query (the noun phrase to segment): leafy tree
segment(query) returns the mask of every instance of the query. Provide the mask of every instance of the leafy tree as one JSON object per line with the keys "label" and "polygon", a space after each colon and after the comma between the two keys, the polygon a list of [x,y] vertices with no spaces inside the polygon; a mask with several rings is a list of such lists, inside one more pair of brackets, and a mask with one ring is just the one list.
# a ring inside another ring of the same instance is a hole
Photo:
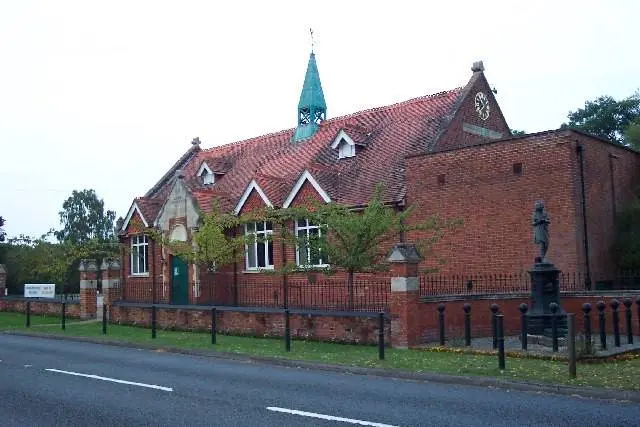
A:
{"label": "leafy tree", "polygon": [[245,243],[245,236],[233,236],[230,231],[237,227],[241,222],[237,216],[228,214],[220,214],[215,206],[210,214],[202,214],[200,225],[193,236],[193,243],[187,242],[171,241],[160,231],[152,229],[148,230],[148,234],[156,241],[161,242],[175,255],[183,259],[211,269],[221,268],[232,263],[243,255],[242,251]]}
{"label": "leafy tree", "polygon": [[616,101],[612,96],[602,96],[592,101],[586,101],[584,108],[569,112],[568,116],[569,122],[562,125],[563,128],[576,128],[591,134],[617,142],[626,145],[631,145],[632,140],[627,138],[626,132],[632,124],[638,125],[640,122],[640,92],[637,92],[624,100]]}
{"label": "leafy tree", "polygon": [[62,206],[63,210],[59,212],[60,219],[63,229],[55,232],[55,237],[60,241],[70,241],[77,244],[85,243],[93,239],[101,241],[114,240],[114,226],[115,212],[108,210],[105,213],[104,201],[98,198],[94,190],[86,190],[78,191],[74,190],[69,198],[65,200]]}
{"label": "leafy tree", "polygon": [[423,253],[427,253],[435,243],[441,239],[445,231],[460,224],[458,220],[448,221],[432,216],[422,223],[407,225],[407,217],[413,212],[412,208],[400,212],[382,203],[382,188],[378,186],[372,198],[363,211],[358,212],[341,205],[331,203],[315,207],[309,215],[322,225],[322,236],[317,237],[317,242],[309,242],[310,251],[317,247],[329,261],[332,268],[345,269],[348,275],[349,306],[353,308],[353,286],[355,273],[386,270],[388,266],[386,259],[390,245],[398,240],[398,235],[413,231],[417,231],[425,237],[415,242]]}
{"label": "leafy tree", "polygon": [[640,220],[640,194],[635,200],[628,205],[618,216],[616,224],[616,235],[615,252],[617,259],[619,268],[626,270],[640,271]]}
{"label": "leafy tree", "polygon": [[625,142],[627,143],[637,150],[640,150],[640,116],[625,130]]}
{"label": "leafy tree", "polygon": [[55,283],[57,287],[56,292],[77,292],[79,284],[78,279],[78,263],[81,258],[94,258],[113,257],[118,255],[118,244],[114,242],[101,242],[95,239],[82,244],[77,244],[70,241],[55,243],[50,241],[51,232],[36,238],[22,235],[18,237],[8,239],[7,243],[0,245],[0,251],[3,255],[3,261],[7,266],[8,272],[7,283],[10,293],[22,293],[23,283]]}
{"label": "leafy tree", "polygon": [[514,136],[521,136],[526,135],[526,131],[522,130],[512,129],[511,131],[511,135]]}

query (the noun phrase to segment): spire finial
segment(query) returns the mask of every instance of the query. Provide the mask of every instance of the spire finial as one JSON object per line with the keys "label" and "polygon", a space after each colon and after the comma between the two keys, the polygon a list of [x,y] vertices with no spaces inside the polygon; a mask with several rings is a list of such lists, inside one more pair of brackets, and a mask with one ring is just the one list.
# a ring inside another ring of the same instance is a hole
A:
{"label": "spire finial", "polygon": [[314,41],[313,32],[312,28],[309,28],[310,32],[311,42],[311,53],[314,53]]}

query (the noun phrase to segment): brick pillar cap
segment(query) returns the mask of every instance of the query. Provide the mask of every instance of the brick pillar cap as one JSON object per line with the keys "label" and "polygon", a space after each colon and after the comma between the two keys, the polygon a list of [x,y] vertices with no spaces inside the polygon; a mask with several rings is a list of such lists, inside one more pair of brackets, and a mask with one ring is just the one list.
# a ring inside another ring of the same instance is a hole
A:
{"label": "brick pillar cap", "polygon": [[416,264],[421,261],[421,257],[419,252],[417,248],[414,244],[408,243],[395,243],[387,260],[387,261],[391,263],[403,263]]}
{"label": "brick pillar cap", "polygon": [[0,264],[0,274],[7,274],[7,272],[6,265],[2,264]]}
{"label": "brick pillar cap", "polygon": [[78,269],[80,271],[97,271],[98,269],[97,263],[95,259],[82,259],[80,262]]}
{"label": "brick pillar cap", "polygon": [[119,270],[120,268],[120,263],[119,259],[113,258],[103,258],[100,268],[102,270]]}

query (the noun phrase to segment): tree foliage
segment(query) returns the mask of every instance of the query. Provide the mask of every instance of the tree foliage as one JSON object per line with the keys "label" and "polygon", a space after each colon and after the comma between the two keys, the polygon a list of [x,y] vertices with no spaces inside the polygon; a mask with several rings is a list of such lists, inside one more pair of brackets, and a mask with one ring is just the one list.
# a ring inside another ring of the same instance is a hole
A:
{"label": "tree foliage", "polygon": [[98,198],[94,190],[74,190],[69,198],[64,201],[62,209],[59,213],[60,221],[63,226],[61,230],[54,232],[55,236],[60,242],[69,241],[76,244],[80,244],[88,242],[94,239],[101,241],[108,241],[114,239],[114,228],[115,212],[109,210],[105,211],[103,200]]}
{"label": "tree foliage", "polygon": [[511,131],[511,135],[514,136],[521,136],[526,135],[526,131],[522,130],[512,129]]}
{"label": "tree foliage", "polygon": [[147,230],[148,234],[156,241],[161,242],[175,255],[187,261],[212,269],[223,267],[232,263],[242,256],[245,242],[245,236],[235,236],[233,230],[240,224],[240,220],[237,216],[228,214],[220,214],[218,209],[214,207],[211,213],[201,215],[200,225],[194,233],[192,243],[171,240],[160,231],[151,229]]}
{"label": "tree foliage", "polygon": [[640,194],[618,215],[616,226],[616,235],[615,252],[619,268],[626,270],[640,271]]}
{"label": "tree foliage", "polygon": [[637,135],[638,129],[632,130],[632,134],[628,136],[627,132],[631,126],[640,126],[640,92],[637,92],[627,98],[617,101],[612,96],[601,96],[594,100],[585,102],[585,106],[574,111],[570,111],[568,115],[569,122],[562,125],[562,127],[576,128],[599,137],[605,138],[626,145],[631,145],[638,142]]}
{"label": "tree foliage", "polygon": [[56,293],[79,291],[78,263],[81,258],[94,258],[99,260],[104,257],[114,257],[118,255],[118,244],[114,242],[102,242],[94,239],[82,244],[77,244],[68,240],[56,243],[51,241],[51,232],[37,238],[22,235],[18,237],[8,239],[6,243],[0,245],[0,252],[8,270],[7,287],[11,293],[21,294],[24,283],[56,283]]}

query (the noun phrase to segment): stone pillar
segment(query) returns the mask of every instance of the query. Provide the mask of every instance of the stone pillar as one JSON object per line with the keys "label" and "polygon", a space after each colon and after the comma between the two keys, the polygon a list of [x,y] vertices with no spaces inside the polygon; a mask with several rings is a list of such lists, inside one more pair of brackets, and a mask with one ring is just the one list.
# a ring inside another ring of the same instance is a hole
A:
{"label": "stone pillar", "polygon": [[5,265],[4,264],[0,264],[0,297],[5,296],[6,292],[6,284],[7,270]]}
{"label": "stone pillar", "polygon": [[394,246],[388,259],[390,263],[392,276],[391,281],[390,309],[391,321],[391,346],[399,348],[407,348],[421,344],[421,331],[419,319],[420,289],[417,274],[417,268],[421,258],[414,244],[398,243]]}
{"label": "stone pillar", "polygon": [[[101,264],[102,276],[102,281],[103,303],[104,307],[111,306],[115,301],[119,301],[121,298],[120,275],[120,263],[119,259],[113,258],[104,258]],[[106,312],[109,317],[111,312]]]}
{"label": "stone pillar", "polygon": [[81,319],[91,319],[96,317],[97,305],[96,297],[97,295],[97,263],[95,259],[82,259],[79,266],[80,276],[80,315]]}

